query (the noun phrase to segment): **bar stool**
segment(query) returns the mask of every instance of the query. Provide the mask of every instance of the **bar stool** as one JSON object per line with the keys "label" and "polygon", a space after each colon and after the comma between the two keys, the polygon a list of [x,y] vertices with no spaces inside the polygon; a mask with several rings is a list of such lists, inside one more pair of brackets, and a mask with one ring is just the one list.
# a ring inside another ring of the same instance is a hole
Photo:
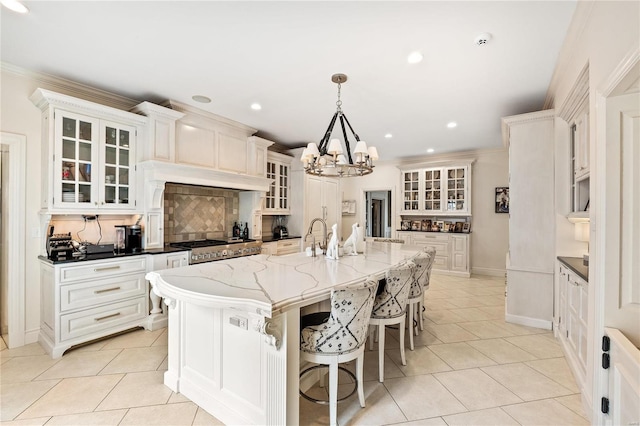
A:
{"label": "bar stool", "polygon": [[388,325],[398,324],[400,335],[400,348],[402,365],[406,365],[404,341],[405,316],[408,297],[412,282],[415,269],[415,265],[412,261],[408,261],[397,266],[391,268],[385,273],[386,283],[381,293],[376,296],[370,322],[370,349],[373,349],[374,333],[376,325],[378,332],[379,368],[379,381],[383,383],[384,377],[384,353],[385,327]]}
{"label": "bar stool", "polygon": [[[307,395],[301,390],[300,395],[313,402],[329,404],[330,418],[330,425],[337,425],[337,403],[349,397],[355,393],[356,389],[347,396],[338,400],[337,396],[338,384],[338,369],[347,372],[356,382],[356,386],[361,407],[365,407],[365,402],[363,386],[363,368],[365,343],[376,290],[378,284],[377,280],[369,279],[363,284],[358,284],[332,291],[331,298],[331,312],[327,321],[319,325],[305,327],[301,331],[300,358],[304,361],[319,364],[308,368],[300,373],[300,378],[310,371],[327,365],[329,369],[329,401],[318,400]],[[337,365],[356,359],[356,377],[348,370]]]}
{"label": "bar stool", "polygon": [[[428,285],[428,277],[427,272],[431,257],[427,252],[418,252],[411,260],[415,265],[415,271],[408,298],[407,314],[408,318],[408,323],[410,330],[409,336],[410,346],[410,350],[414,350],[414,331],[416,336],[418,335],[418,325],[414,326],[414,313],[416,316],[416,320],[420,319],[421,324],[421,305],[424,296],[423,289],[426,281]],[[421,326],[419,330],[423,330]]]}
{"label": "bar stool", "polygon": [[[423,286],[425,291],[429,289],[429,287],[431,272],[434,262],[436,254],[436,250],[433,246],[428,246],[424,248],[424,252],[430,256],[429,262],[427,266],[426,279]],[[426,310],[424,304],[424,297],[418,306],[419,312],[424,312]],[[424,330],[423,325],[424,313],[419,316],[419,322],[420,330]]]}

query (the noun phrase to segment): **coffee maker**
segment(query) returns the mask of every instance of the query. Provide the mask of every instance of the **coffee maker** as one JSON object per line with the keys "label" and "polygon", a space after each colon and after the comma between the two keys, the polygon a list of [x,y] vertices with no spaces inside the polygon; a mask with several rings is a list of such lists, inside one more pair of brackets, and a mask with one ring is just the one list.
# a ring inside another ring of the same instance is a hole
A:
{"label": "coffee maker", "polygon": [[142,234],[141,227],[138,223],[133,225],[127,225],[125,228],[125,252],[130,253],[140,253],[142,250]]}

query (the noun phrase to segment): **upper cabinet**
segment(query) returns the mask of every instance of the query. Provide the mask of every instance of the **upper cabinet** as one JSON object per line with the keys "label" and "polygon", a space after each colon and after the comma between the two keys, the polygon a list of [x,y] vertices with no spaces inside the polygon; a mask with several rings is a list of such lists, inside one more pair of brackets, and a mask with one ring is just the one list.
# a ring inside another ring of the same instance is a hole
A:
{"label": "upper cabinet", "polygon": [[453,164],[441,167],[431,167],[416,169],[401,169],[402,207],[401,214],[408,214],[467,215],[471,214],[470,186],[471,182],[471,161],[458,164]]}
{"label": "upper cabinet", "polygon": [[269,189],[265,196],[263,214],[270,215],[286,215],[290,214],[290,192],[291,164],[294,157],[269,151],[267,154],[266,177],[271,181]]}
{"label": "upper cabinet", "polygon": [[579,181],[589,176],[590,171],[589,150],[589,116],[588,112],[584,112],[577,117],[572,128],[572,137],[574,172],[574,180]]}
{"label": "upper cabinet", "polygon": [[143,133],[147,118],[132,113],[100,105],[42,89],[37,89],[30,99],[43,111],[43,154],[42,158],[43,172],[43,208],[49,211],[61,213],[78,211],[87,212],[110,210],[114,212],[133,212],[137,209],[136,188],[136,143]]}

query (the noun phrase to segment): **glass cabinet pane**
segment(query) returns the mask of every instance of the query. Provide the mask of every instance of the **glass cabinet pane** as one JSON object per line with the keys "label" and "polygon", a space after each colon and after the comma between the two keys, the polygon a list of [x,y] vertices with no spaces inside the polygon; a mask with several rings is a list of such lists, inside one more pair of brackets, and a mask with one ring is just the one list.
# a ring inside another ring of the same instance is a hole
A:
{"label": "glass cabinet pane", "polygon": [[91,141],[92,139],[92,124],[88,122],[80,121],[79,126],[79,139],[86,141]]}
{"label": "glass cabinet pane", "polygon": [[63,137],[74,138],[76,137],[76,120],[70,118],[64,117],[62,123],[62,135]]}
{"label": "glass cabinet pane", "polygon": [[120,130],[119,145],[120,147],[125,148],[129,148],[129,132],[125,130]]}
{"label": "glass cabinet pane", "polygon": [[105,149],[106,156],[105,157],[105,164],[114,165],[116,164],[116,148],[107,146]]}
{"label": "glass cabinet pane", "polygon": [[107,127],[106,130],[105,143],[109,145],[115,145],[116,143],[116,135],[117,131],[116,129],[111,127]]}
{"label": "glass cabinet pane", "polygon": [[62,149],[62,157],[65,159],[75,159],[76,157],[76,153],[75,151],[76,145],[74,140],[64,139],[63,138]]}
{"label": "glass cabinet pane", "polygon": [[127,149],[120,149],[119,156],[119,165],[122,166],[128,167],[129,165],[129,150]]}
{"label": "glass cabinet pane", "polygon": [[80,142],[79,145],[79,157],[78,155],[79,160],[87,162],[91,162],[92,148],[90,143],[82,142]]}

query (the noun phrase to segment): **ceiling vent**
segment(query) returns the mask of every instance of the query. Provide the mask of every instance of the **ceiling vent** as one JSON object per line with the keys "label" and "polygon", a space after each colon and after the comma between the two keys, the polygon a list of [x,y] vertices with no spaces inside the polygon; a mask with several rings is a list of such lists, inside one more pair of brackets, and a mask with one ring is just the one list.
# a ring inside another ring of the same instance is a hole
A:
{"label": "ceiling vent", "polygon": [[492,39],[491,34],[487,33],[482,33],[475,38],[475,44],[479,46],[481,46],[486,44]]}

